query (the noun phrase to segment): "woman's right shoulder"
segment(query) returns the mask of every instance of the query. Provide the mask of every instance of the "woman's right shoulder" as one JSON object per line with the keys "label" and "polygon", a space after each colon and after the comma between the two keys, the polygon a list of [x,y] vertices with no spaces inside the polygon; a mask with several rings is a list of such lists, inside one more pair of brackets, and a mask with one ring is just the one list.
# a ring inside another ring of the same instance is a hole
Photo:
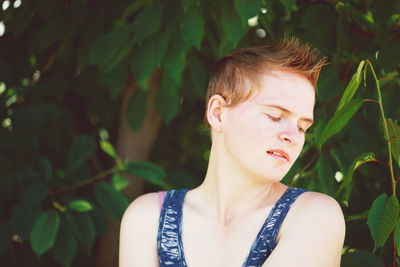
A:
{"label": "woman's right shoulder", "polygon": [[159,195],[158,193],[146,193],[136,198],[127,208],[122,218],[120,232],[120,250],[119,255],[120,267],[131,266],[158,266],[157,245],[157,235],[160,212]]}
{"label": "woman's right shoulder", "polygon": [[160,213],[160,202],[159,197],[160,197],[158,192],[151,193],[147,193],[142,195],[138,197],[133,201],[130,204],[126,210],[123,217],[132,217],[140,219],[141,221],[149,219],[153,219],[157,216],[157,221]]}

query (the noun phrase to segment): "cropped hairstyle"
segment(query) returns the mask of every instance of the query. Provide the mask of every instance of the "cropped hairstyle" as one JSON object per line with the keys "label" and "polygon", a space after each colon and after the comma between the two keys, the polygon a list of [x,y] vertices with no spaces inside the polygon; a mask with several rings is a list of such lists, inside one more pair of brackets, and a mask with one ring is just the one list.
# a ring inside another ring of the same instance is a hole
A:
{"label": "cropped hairstyle", "polygon": [[221,95],[228,104],[225,106],[231,107],[241,103],[250,98],[254,93],[259,91],[260,87],[260,79],[262,75],[274,70],[286,71],[298,74],[306,78],[316,88],[317,81],[321,70],[326,63],[326,57],[319,57],[319,50],[299,41],[298,39],[292,37],[290,38],[285,38],[270,46],[258,46],[238,49],[225,56],[218,61],[209,81],[206,96],[206,110],[204,118],[205,125],[209,126],[206,115],[208,102],[211,97],[216,94]]}

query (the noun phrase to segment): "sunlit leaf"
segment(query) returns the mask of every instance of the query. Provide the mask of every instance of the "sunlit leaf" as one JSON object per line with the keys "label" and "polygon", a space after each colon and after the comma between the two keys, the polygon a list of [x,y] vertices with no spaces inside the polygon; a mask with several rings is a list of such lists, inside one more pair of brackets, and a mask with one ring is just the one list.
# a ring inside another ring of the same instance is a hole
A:
{"label": "sunlit leaf", "polygon": [[395,195],[388,196],[384,193],[375,199],[369,212],[368,217],[367,223],[369,227],[372,237],[374,241],[374,253],[376,249],[383,246],[397,224],[399,212],[399,204],[398,200]]}
{"label": "sunlit leaf", "polygon": [[95,197],[100,206],[108,216],[117,221],[121,220],[123,214],[127,207],[128,207],[129,201],[123,194],[117,191],[111,186],[104,183],[100,183],[95,186]]}
{"label": "sunlit leaf", "polygon": [[86,212],[92,210],[92,204],[89,202],[85,200],[74,200],[70,202],[69,201],[68,207],[72,209],[73,210],[80,212]]}
{"label": "sunlit leaf", "polygon": [[100,141],[100,148],[108,155],[113,158],[116,158],[117,156],[116,151],[114,147],[110,142],[101,140],[103,141]]}
{"label": "sunlit leaf", "polygon": [[341,109],[337,111],[329,121],[322,131],[321,135],[319,139],[319,149],[321,149],[323,144],[331,137],[339,132],[343,129],[358,110],[359,110],[363,103],[363,99],[353,99],[342,107]]}
{"label": "sunlit leaf", "polygon": [[48,250],[53,246],[56,239],[57,233],[59,227],[60,221],[59,212],[52,210],[54,211],[48,211],[40,215],[36,221],[34,225],[32,230],[30,239],[32,248],[39,256]]}
{"label": "sunlit leaf", "polygon": [[388,126],[389,142],[390,140],[391,153],[394,159],[397,163],[400,168],[400,126],[396,124],[390,120],[386,120],[387,126]]}
{"label": "sunlit leaf", "polygon": [[125,188],[129,185],[129,180],[123,176],[117,173],[112,176],[112,184],[115,189],[115,190],[120,191]]}
{"label": "sunlit leaf", "polygon": [[362,80],[362,72],[364,68],[365,64],[365,61],[361,61],[358,67],[356,72],[352,77],[352,78],[346,88],[339,102],[337,109],[337,111],[341,109],[344,105],[351,101],[351,100],[356,92]]}
{"label": "sunlit leaf", "polygon": [[356,158],[352,163],[346,173],[341,184],[336,193],[336,197],[352,180],[354,171],[359,167],[364,164],[368,162],[374,161],[376,160],[375,155],[374,153],[369,152],[365,153],[364,153]]}

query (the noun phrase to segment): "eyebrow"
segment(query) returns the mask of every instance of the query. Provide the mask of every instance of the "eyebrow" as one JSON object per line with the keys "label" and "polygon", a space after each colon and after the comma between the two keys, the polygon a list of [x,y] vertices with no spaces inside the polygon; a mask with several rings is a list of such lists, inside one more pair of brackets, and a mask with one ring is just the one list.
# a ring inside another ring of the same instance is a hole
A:
{"label": "eyebrow", "polygon": [[[294,113],[289,110],[279,105],[271,104],[262,104],[262,106],[270,107],[278,109],[284,112],[285,113],[289,114],[293,114]],[[310,124],[310,126],[313,125],[314,121],[313,119],[309,118],[308,118],[303,117],[299,119],[307,122]]]}

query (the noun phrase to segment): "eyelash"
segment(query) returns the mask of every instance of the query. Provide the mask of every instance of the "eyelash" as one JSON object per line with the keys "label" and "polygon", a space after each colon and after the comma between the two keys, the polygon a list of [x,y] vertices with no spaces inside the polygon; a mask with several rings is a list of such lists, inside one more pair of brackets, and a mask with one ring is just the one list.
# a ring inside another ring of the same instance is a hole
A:
{"label": "eyelash", "polygon": [[[283,118],[279,117],[274,117],[268,114],[266,114],[271,120],[275,122],[278,122]],[[307,132],[305,131],[307,130],[301,129],[303,128],[298,127],[298,130],[303,133]]]}

